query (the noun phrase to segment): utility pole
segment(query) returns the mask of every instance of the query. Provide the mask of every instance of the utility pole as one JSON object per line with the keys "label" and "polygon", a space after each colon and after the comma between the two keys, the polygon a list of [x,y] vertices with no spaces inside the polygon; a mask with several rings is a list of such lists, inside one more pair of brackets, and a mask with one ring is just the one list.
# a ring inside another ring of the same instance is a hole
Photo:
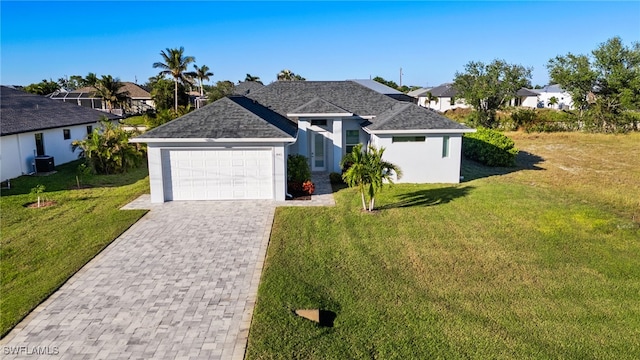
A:
{"label": "utility pole", "polygon": [[402,72],[402,68],[400,68],[400,72],[398,73],[400,73],[400,77],[399,86],[402,87],[402,77],[403,73]]}

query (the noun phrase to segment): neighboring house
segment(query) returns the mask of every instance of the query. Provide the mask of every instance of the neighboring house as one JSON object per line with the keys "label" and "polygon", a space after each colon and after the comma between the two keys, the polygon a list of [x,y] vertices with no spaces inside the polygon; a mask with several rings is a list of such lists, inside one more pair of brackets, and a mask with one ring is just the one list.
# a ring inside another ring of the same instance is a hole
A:
{"label": "neighboring house", "polygon": [[[532,91],[539,93],[539,102],[537,107],[543,107],[556,109],[563,110],[568,110],[573,109],[573,101],[571,95],[563,89],[558,85],[548,85],[540,89],[536,89]],[[554,96],[556,100],[556,104],[551,104],[551,100]]]}
{"label": "neighboring house", "polygon": [[[456,98],[457,90],[454,88],[452,83],[446,83],[430,89],[419,89],[409,93],[418,98],[418,105],[442,112],[452,109],[461,108],[469,108],[470,106],[461,98]],[[431,101],[428,101],[428,96],[429,92],[433,98]]]}
{"label": "neighboring house", "polygon": [[537,108],[540,101],[540,94],[534,89],[530,89],[522,88],[516,92],[517,98],[512,99],[510,105],[512,106],[516,106],[532,108]]}
{"label": "neighboring house", "polygon": [[359,84],[367,87],[377,92],[390,97],[396,100],[416,103],[417,99],[396,89],[394,89],[386,85],[371,79],[354,79],[349,81],[355,82]]}
{"label": "neighboring house", "polygon": [[[129,92],[129,102],[123,106],[114,104],[112,113],[120,115],[129,114],[141,114],[149,110],[155,110],[155,104],[152,98],[149,90],[141,86],[131,82],[123,82],[122,92]],[[73,103],[82,106],[106,112],[108,112],[107,105],[97,93],[95,87],[86,87],[70,91],[60,90],[48,95],[49,98],[60,101]]]}
{"label": "neighboring house", "polygon": [[414,104],[398,101],[353,81],[278,81],[243,96],[226,97],[143,134],[129,141],[148,144],[149,170],[152,203],[176,200],[251,199],[267,199],[284,200],[286,195],[286,167],[288,154],[300,154],[308,157],[312,172],[340,172],[340,159],[359,143],[386,147],[384,158],[402,168],[404,175],[400,182],[421,183],[459,183],[460,174],[461,146],[463,133],[476,131]]}
{"label": "neighboring house", "polygon": [[43,96],[31,94],[3,86],[0,86],[0,116],[2,123],[0,130],[0,155],[1,171],[0,176],[2,181],[23,175],[36,172],[35,164],[37,158],[52,157],[53,164],[63,164],[77,159],[79,150],[74,153],[71,149],[72,140],[82,139],[97,126],[100,119],[105,116],[110,119],[117,120],[118,116],[79,106],[49,99]]}

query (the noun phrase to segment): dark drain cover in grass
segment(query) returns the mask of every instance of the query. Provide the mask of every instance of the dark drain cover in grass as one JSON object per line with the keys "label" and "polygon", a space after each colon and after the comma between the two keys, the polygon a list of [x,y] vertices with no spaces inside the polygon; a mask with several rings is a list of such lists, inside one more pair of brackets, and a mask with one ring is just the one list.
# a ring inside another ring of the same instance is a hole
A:
{"label": "dark drain cover in grass", "polygon": [[327,327],[333,327],[335,318],[337,317],[337,314],[331,311],[326,310],[314,309],[299,309],[295,310],[295,314],[299,316],[318,323],[322,326]]}

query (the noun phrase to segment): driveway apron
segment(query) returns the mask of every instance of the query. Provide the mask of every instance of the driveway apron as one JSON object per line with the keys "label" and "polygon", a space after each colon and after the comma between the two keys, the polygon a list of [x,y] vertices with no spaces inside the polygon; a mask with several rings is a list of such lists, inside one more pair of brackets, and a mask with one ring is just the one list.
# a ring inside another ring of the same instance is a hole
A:
{"label": "driveway apron", "polygon": [[268,201],[221,201],[217,202],[173,202],[151,206],[151,211],[116,240],[35,310],[2,341],[3,358],[134,359],[243,359],[250,323],[274,214],[275,203]]}

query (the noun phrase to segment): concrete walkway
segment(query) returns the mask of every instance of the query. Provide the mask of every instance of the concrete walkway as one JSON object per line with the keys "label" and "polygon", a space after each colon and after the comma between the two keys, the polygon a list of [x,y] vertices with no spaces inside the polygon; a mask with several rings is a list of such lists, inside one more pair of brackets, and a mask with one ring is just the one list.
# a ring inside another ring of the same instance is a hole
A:
{"label": "concrete walkway", "polygon": [[204,201],[151,204],[149,195],[143,195],[122,209],[151,209],[148,213],[84,267],[10,332],[0,343],[3,359],[224,359],[244,359],[249,330],[276,206],[335,206],[327,173],[314,173],[312,178],[317,190],[310,201]]}

